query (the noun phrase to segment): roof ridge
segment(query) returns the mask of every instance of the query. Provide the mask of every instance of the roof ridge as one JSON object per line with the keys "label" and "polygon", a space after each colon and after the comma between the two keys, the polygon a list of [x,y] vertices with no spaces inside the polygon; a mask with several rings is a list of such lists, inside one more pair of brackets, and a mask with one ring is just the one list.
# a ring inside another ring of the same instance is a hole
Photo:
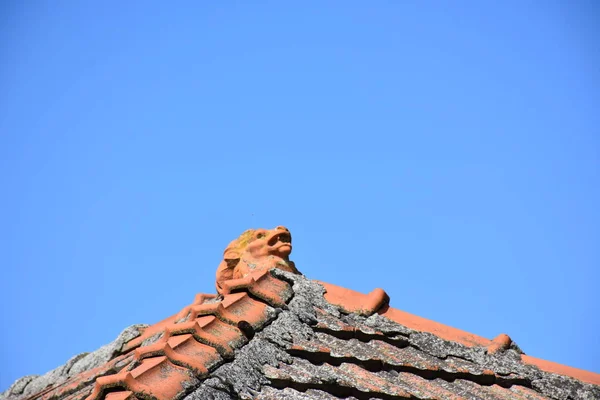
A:
{"label": "roof ridge", "polygon": [[[373,300],[390,296],[380,294],[383,289],[376,289],[368,294],[364,294],[345,288],[324,282],[320,282],[326,289],[325,298],[331,303],[337,305],[347,312],[360,312],[366,307],[391,320],[416,331],[428,332],[446,340],[456,342],[469,347],[483,347],[490,354],[508,350],[514,343],[508,334],[501,333],[492,340],[468,332],[391,307],[383,301],[380,307],[368,306],[372,304],[380,304]],[[600,374],[541,359],[520,353],[521,363],[532,365],[544,371],[573,378],[594,385],[600,385]]]}

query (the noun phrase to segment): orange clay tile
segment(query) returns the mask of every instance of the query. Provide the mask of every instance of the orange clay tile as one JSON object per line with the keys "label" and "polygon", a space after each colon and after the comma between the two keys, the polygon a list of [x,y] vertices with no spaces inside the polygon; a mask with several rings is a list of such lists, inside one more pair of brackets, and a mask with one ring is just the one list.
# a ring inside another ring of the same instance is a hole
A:
{"label": "orange clay tile", "polygon": [[[198,376],[204,376],[208,373],[208,369],[205,366],[202,359],[198,359],[183,352],[175,350],[168,340],[167,342],[158,342],[151,345],[136,349],[134,353],[135,355],[135,363],[140,364],[145,359],[160,356],[164,356],[173,364],[187,368],[193,371],[194,374]],[[196,342],[192,335],[181,335],[170,339],[171,343],[176,342],[171,339],[187,336],[192,339],[191,341],[196,343],[197,345],[202,346],[202,344]],[[204,347],[213,350],[208,346],[204,345]],[[197,355],[197,351],[193,353]]]}
{"label": "orange clay tile", "polygon": [[123,391],[121,392],[115,392],[109,393],[105,396],[105,400],[134,400],[135,398],[133,392],[129,391]]}
{"label": "orange clay tile", "polygon": [[512,343],[512,339],[508,335],[504,334],[499,334],[501,335],[496,336],[487,347],[488,354],[494,354],[508,349]]}
{"label": "orange clay tile", "polygon": [[328,302],[337,306],[347,313],[356,313],[367,316],[374,314],[378,310],[389,302],[389,296],[380,288],[375,289],[367,295],[348,289],[320,281],[316,281],[326,288],[325,298]]}
{"label": "orange clay tile", "polygon": [[176,319],[176,315],[173,315],[165,319],[146,328],[141,335],[131,340],[124,344],[121,350],[122,353],[126,353],[132,350],[141,345],[143,341],[163,331],[165,326],[174,323]]}
{"label": "orange clay tile", "polygon": [[192,307],[204,304],[208,300],[213,300],[218,296],[210,294],[198,293],[195,297],[194,301],[189,305],[185,307],[179,312],[176,314],[175,321],[178,321],[187,317],[190,311],[191,307]]}
{"label": "orange clay tile", "polygon": [[293,292],[289,284],[281,280],[274,278],[268,270],[264,270],[251,273],[244,278],[228,280],[221,283],[221,291],[224,295],[241,291],[246,290],[252,295],[259,299],[264,301],[274,307],[283,307],[292,296]]}
{"label": "orange clay tile", "polygon": [[292,249],[292,237],[288,229],[282,226],[278,226],[272,230],[260,229],[251,229],[246,231],[228,245],[224,252],[223,259],[217,268],[216,277],[216,287],[218,293],[225,294],[223,283],[229,280],[243,278],[253,273],[268,271],[269,269],[276,268],[289,272],[298,274],[295,264],[288,259]]}
{"label": "orange clay tile", "polygon": [[571,367],[557,363],[540,359],[526,355],[521,355],[522,362],[526,364],[533,365],[544,371],[561,375],[569,376],[581,381],[596,385],[600,385],[600,374],[576,368]]}
{"label": "orange clay tile", "polygon": [[188,333],[194,336],[197,341],[215,348],[223,358],[232,358],[234,349],[247,341],[242,332],[236,327],[227,324],[219,320],[213,316],[205,316],[195,320],[171,325],[165,329],[165,336],[172,336],[180,334]]}
{"label": "orange clay tile", "polygon": [[[209,368],[219,363],[222,359],[218,352],[214,347],[198,342],[193,334],[176,334],[181,332],[185,332],[188,325],[180,324],[176,324],[173,332],[168,326],[161,339],[157,342],[151,345],[138,348],[134,351],[134,360],[133,365],[137,366],[143,359],[162,355],[166,356],[175,364],[188,367],[194,371],[196,375],[205,375]],[[175,328],[180,329],[183,325],[183,330],[177,331]]]}
{"label": "orange clay tile", "polygon": [[[156,398],[150,388],[136,381],[132,374],[129,372],[123,372],[116,374],[97,378],[93,392],[85,400],[89,400],[103,399],[107,390],[117,390],[144,393],[143,397],[141,398],[150,399]],[[116,394],[120,392],[112,392]]]}
{"label": "orange clay tile", "polygon": [[209,315],[213,315],[223,321],[232,325],[236,325],[242,321],[248,322],[254,329],[258,329],[266,323],[268,318],[267,307],[265,304],[253,299],[245,292],[226,295],[220,303],[203,304],[190,307],[189,314],[190,319],[195,319],[202,316]]}
{"label": "orange clay tile", "polygon": [[121,389],[121,391],[131,391],[137,398],[144,399],[171,400],[184,391],[183,382],[190,381],[193,379],[187,369],[173,364],[164,356],[160,357],[155,357],[144,360],[139,366],[128,372],[123,372],[116,374],[97,378],[94,390],[86,400],[101,399],[107,390],[115,391],[115,389]]}
{"label": "orange clay tile", "polygon": [[204,369],[209,369],[218,363],[222,359],[215,348],[198,342],[191,334],[184,334],[170,337],[167,342],[171,348],[175,349],[176,352],[187,357],[193,358],[197,362],[199,362],[203,365]]}
{"label": "orange clay tile", "polygon": [[481,346],[486,347],[492,344],[490,340],[477,335],[473,334],[430,320],[418,316],[387,306],[378,311],[379,314],[411,329],[418,331],[429,332],[445,340],[457,342],[466,346],[472,347]]}
{"label": "orange clay tile", "polygon": [[180,312],[146,328],[141,335],[124,344],[121,350],[122,353],[126,353],[141,345],[143,341],[163,331],[165,327],[181,319],[181,314],[187,315],[187,311],[192,306],[202,304],[207,300],[216,298],[216,295],[199,293],[195,297],[194,302],[190,305],[185,307]]}

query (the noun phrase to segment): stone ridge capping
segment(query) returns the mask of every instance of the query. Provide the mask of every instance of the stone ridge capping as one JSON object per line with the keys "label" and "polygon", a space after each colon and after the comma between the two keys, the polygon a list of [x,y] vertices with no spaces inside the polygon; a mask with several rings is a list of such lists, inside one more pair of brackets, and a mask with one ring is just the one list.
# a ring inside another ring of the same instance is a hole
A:
{"label": "stone ridge capping", "polygon": [[318,281],[326,289],[325,298],[328,302],[339,307],[345,313],[356,313],[367,317],[376,313],[416,331],[427,332],[446,340],[456,342],[469,347],[484,347],[488,354],[496,354],[514,348],[520,355],[521,362],[528,365],[532,365],[543,371],[570,377],[586,383],[600,385],[600,375],[592,372],[575,368],[533,357],[523,354],[509,336],[503,333],[491,340],[433,321],[396,309],[389,306],[389,296],[381,289],[375,289],[367,295],[348,289],[327,283]]}
{"label": "stone ridge capping", "polygon": [[293,297],[293,291],[289,283],[276,278],[268,271],[255,271],[245,278],[223,282],[224,293],[222,300],[210,303],[215,297],[208,295],[198,295],[192,305],[186,307],[174,316],[158,324],[162,329],[162,335],[156,342],[146,346],[140,346],[143,341],[148,339],[147,331],[144,338],[137,337],[133,345],[128,346],[129,352],[134,348],[132,360],[118,373],[97,378],[92,392],[85,400],[126,400],[132,398],[147,400],[170,400],[180,398],[192,389],[213,370],[225,361],[233,358],[234,350],[246,344],[256,330],[260,330],[276,317],[276,311],[270,307],[281,308]]}

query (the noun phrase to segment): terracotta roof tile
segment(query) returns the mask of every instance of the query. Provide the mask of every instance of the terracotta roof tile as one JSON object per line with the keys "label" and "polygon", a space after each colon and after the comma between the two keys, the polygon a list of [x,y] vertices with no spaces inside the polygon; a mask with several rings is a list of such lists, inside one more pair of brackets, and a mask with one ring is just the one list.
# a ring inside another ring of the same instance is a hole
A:
{"label": "terracotta roof tile", "polygon": [[498,352],[503,351],[508,349],[512,343],[512,339],[508,335],[504,334],[499,334],[501,335],[496,336],[487,347],[488,354],[494,354]]}
{"label": "terracotta roof tile", "polygon": [[120,392],[116,392],[108,393],[105,397],[106,400],[135,400],[136,398],[133,393],[134,392],[128,391],[124,391]]}
{"label": "terracotta roof tile", "polygon": [[192,319],[196,319],[202,316],[212,315],[224,322],[234,325],[236,325],[242,321],[248,322],[253,328],[257,329],[264,325],[269,318],[267,311],[267,305],[258,301],[253,300],[247,293],[242,292],[228,295],[220,302],[216,303],[196,305],[191,307],[188,314],[188,318]]}
{"label": "terracotta roof tile", "polygon": [[414,315],[391,307],[385,307],[378,311],[380,315],[382,315],[390,319],[411,329],[431,333],[443,339],[456,342],[468,346],[482,346],[486,347],[492,344],[490,340],[446,325],[420,317]]}
{"label": "terracotta roof tile", "polygon": [[197,293],[194,300],[190,305],[183,308],[180,312],[165,319],[146,328],[141,335],[130,341],[125,344],[122,349],[122,354],[130,351],[141,345],[146,340],[155,335],[162,333],[165,327],[172,324],[186,316],[189,312],[190,307],[203,304],[214,299],[218,296],[212,294]]}
{"label": "terracotta roof tile", "polygon": [[521,358],[524,363],[536,366],[542,370],[560,375],[568,376],[584,382],[596,385],[600,385],[600,374],[564,365],[523,354]]}
{"label": "terracotta roof tile", "polygon": [[402,398],[411,399],[411,394],[402,389],[385,376],[381,376],[363,369],[356,365],[344,363],[338,367],[327,364],[314,365],[303,359],[295,359],[293,364],[281,364],[276,368],[265,366],[265,374],[273,383],[275,387],[286,387],[313,388],[327,390],[331,390],[330,384],[336,382],[335,392],[351,395],[369,394],[373,395],[380,394]]}
{"label": "terracotta roof tile", "polygon": [[189,335],[181,335],[168,338],[166,342],[161,341],[146,347],[135,350],[135,354],[134,365],[140,365],[146,359],[161,356],[165,356],[171,363],[190,369],[196,376],[205,376],[208,372],[207,364],[213,363],[219,358],[217,352],[212,347],[204,345],[196,341],[194,337]]}
{"label": "terracotta roof tile", "polygon": [[124,371],[117,374],[100,377],[96,380],[96,385],[88,400],[99,399],[103,398],[110,391],[132,391],[137,398],[152,400],[167,400],[175,398],[181,393],[185,391],[185,385],[194,379],[186,368],[178,366],[170,362],[166,356],[154,357],[143,360],[140,365],[130,371]]}
{"label": "terracotta roof tile", "polygon": [[317,280],[326,290],[325,297],[328,302],[338,306],[347,313],[355,313],[367,316],[371,315],[389,302],[389,297],[385,291],[379,288],[375,289],[367,295],[348,289]]}
{"label": "terracotta roof tile", "polygon": [[202,316],[195,320],[185,322],[167,327],[172,335],[184,333],[191,333],[197,341],[213,347],[225,358],[229,358],[233,356],[233,350],[246,342],[246,339],[241,330],[235,326],[226,323],[213,316]]}
{"label": "terracotta roof tile", "polygon": [[250,274],[243,278],[226,281],[222,283],[222,293],[225,294],[235,293],[244,290],[250,294],[274,307],[283,307],[292,296],[293,292],[290,286],[287,282],[275,278],[267,271],[259,271]]}

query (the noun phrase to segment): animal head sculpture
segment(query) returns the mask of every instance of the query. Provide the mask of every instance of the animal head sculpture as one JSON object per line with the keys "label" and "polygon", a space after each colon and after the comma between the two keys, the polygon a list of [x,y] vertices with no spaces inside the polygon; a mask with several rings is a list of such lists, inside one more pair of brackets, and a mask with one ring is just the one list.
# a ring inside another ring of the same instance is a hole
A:
{"label": "animal head sculpture", "polygon": [[222,293],[221,283],[226,280],[242,278],[255,271],[260,271],[277,268],[293,273],[300,274],[293,262],[288,259],[292,250],[291,235],[288,229],[281,225],[271,230],[261,229],[251,229],[246,231],[228,245],[224,253],[223,259],[219,265],[216,274],[216,287],[218,293]]}

